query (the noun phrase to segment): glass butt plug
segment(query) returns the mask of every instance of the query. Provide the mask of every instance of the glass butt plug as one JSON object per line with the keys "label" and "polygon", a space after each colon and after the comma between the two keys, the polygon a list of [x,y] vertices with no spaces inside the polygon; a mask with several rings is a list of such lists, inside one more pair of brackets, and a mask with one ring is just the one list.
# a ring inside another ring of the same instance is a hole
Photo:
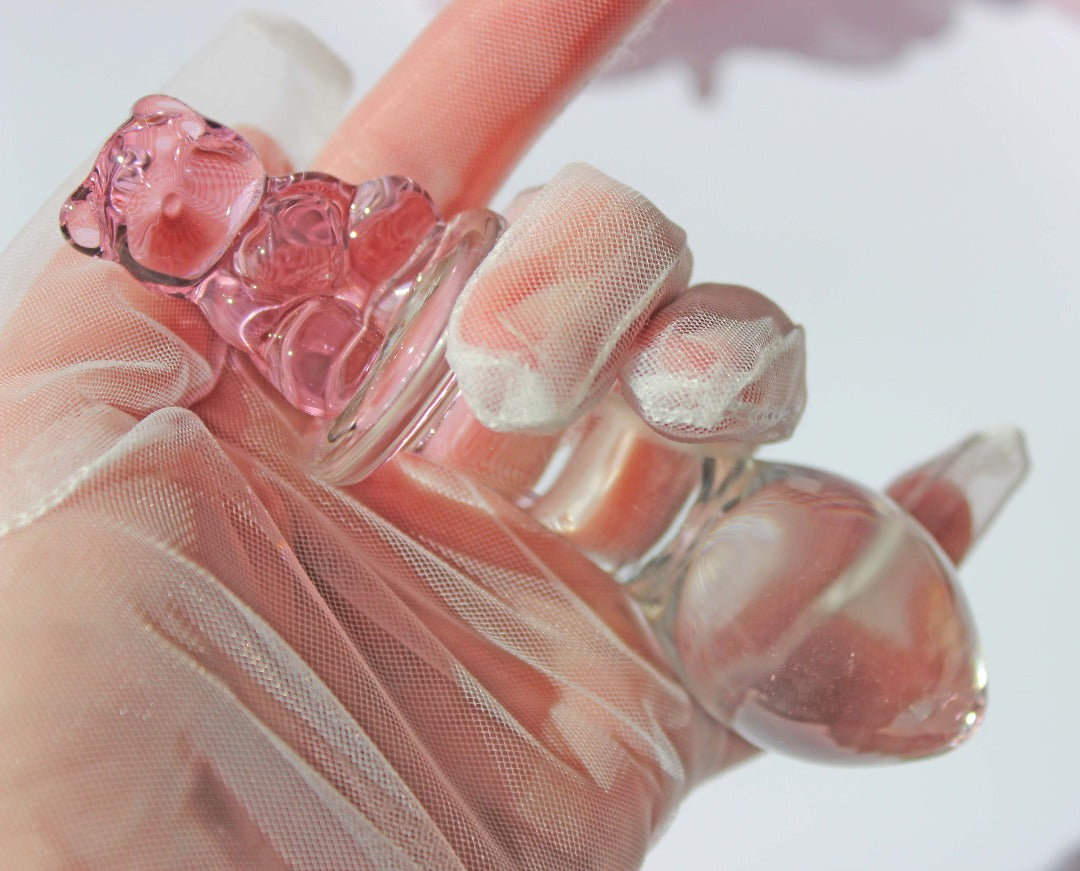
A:
{"label": "glass butt plug", "polygon": [[444,355],[446,322],[463,286],[503,232],[503,219],[488,210],[469,210],[444,223],[426,194],[411,180],[392,176],[352,186],[320,172],[269,177],[246,140],[169,97],[144,97],[104,147],[87,179],[62,206],[61,227],[70,244],[84,253],[118,262],[148,289],[195,302],[224,340],[247,355],[287,401],[313,418],[313,470],[326,480],[343,484],[361,480],[403,448],[463,471],[574,543],[579,550],[626,585],[656,629],[674,667],[705,710],[756,745],[814,759],[856,761],[929,755],[958,744],[979,721],[985,702],[986,677],[973,625],[948,559],[924,528],[894,502],[828,473],[753,459],[737,446],[680,446],[653,434],[614,392],[568,429],[552,435],[504,435],[482,428],[465,406]]}

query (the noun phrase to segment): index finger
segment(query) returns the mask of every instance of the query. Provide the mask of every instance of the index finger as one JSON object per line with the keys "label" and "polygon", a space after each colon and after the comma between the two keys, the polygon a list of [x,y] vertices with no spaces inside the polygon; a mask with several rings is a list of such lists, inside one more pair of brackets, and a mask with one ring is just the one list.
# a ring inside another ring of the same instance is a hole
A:
{"label": "index finger", "polygon": [[412,177],[426,189],[444,215],[485,204],[532,141],[627,34],[659,0],[514,0],[454,0],[439,14],[399,60],[349,114],[325,146],[314,167],[353,182],[390,174]]}

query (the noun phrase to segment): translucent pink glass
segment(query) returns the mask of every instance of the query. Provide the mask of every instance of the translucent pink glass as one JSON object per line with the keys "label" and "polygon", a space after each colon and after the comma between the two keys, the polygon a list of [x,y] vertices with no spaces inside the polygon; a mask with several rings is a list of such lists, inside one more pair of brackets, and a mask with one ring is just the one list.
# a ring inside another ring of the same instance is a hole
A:
{"label": "translucent pink glass", "polygon": [[409,179],[391,176],[354,186],[318,172],[268,178],[249,143],[168,96],[145,97],[106,144],[88,177],[63,206],[60,225],[69,242],[84,253],[119,262],[150,290],[194,301],[225,340],[250,356],[264,376],[296,407],[325,421],[316,429],[312,468],[331,483],[357,482],[403,448],[459,469],[567,539],[626,586],[642,607],[689,689],[708,712],[760,746],[817,759],[856,760],[921,756],[947,749],[963,739],[982,716],[986,681],[975,632],[948,560],[928,534],[892,501],[825,472],[753,460],[740,445],[685,449],[654,434],[615,393],[564,432],[544,436],[495,434],[479,425],[463,402],[443,353],[447,318],[464,284],[498,239],[504,221],[488,210],[468,210],[444,225],[426,194]]}
{"label": "translucent pink glass", "polygon": [[247,354],[289,402],[312,416],[334,417],[349,403],[383,340],[395,304],[436,250],[445,229],[429,197],[409,178],[385,177],[354,186],[317,172],[268,178],[253,148],[234,131],[211,122],[174,98],[144,97],[102,150],[89,177],[62,207],[61,227],[71,243],[84,252],[121,263],[149,289],[196,302],[219,334]]}

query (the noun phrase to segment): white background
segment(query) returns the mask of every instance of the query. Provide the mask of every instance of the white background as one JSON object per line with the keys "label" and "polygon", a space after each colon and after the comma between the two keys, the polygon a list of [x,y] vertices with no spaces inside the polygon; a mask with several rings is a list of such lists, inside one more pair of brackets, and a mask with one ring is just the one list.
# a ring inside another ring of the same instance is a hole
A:
{"label": "white background", "polygon": [[[637,51],[580,97],[525,159],[506,191],[541,182],[570,160],[585,160],[643,191],[689,231],[699,278],[747,283],[771,295],[808,330],[811,400],[798,436],[767,454],[833,469],[876,485],[975,428],[1010,420],[1025,427],[1034,460],[1033,475],[962,571],[991,665],[991,707],[981,734],[952,756],[894,768],[829,769],[778,758],[758,760],[697,790],[651,857],[647,869],[1080,869],[1080,689],[1077,678],[1080,592],[1076,569],[1080,438],[1077,343],[1080,332],[1080,14],[1033,0],[729,0],[714,4],[684,0],[708,20],[686,28],[677,17],[661,20],[659,36],[680,46]],[[157,89],[242,5],[234,0],[190,0],[184,3],[9,4],[0,34],[0,165],[6,168],[0,242],[5,245],[32,211],[126,114],[134,97]],[[432,11],[424,1],[320,0],[304,20],[354,68],[358,92],[400,51]],[[296,4],[264,0],[260,8],[290,13]],[[702,95],[703,71],[711,67],[712,89]],[[697,74],[677,57],[694,58]]]}

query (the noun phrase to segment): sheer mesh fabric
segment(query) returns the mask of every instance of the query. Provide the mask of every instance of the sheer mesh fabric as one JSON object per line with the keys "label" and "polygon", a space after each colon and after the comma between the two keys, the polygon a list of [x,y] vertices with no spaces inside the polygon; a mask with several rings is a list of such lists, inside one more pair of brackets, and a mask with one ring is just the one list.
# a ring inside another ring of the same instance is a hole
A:
{"label": "sheer mesh fabric", "polygon": [[653,316],[620,367],[622,391],[643,419],[663,435],[684,442],[735,440],[757,443],[785,438],[792,434],[806,400],[804,330],[793,324],[777,305],[755,291],[732,285],[702,285],[689,290]]}
{"label": "sheer mesh fabric", "polygon": [[692,263],[685,232],[662,215],[644,196],[582,163],[565,168],[535,195],[470,281],[457,305],[448,330],[447,354],[467,402],[482,423],[495,430],[557,430],[611,390],[619,362],[654,310],[687,286]]}
{"label": "sheer mesh fabric", "polygon": [[[464,29],[448,26],[449,15],[441,16],[412,44],[405,73],[393,68],[362,100],[355,111],[365,118],[361,127],[342,127],[330,138],[318,166],[342,177],[402,174],[421,180],[444,214],[486,204],[538,130],[537,119],[552,118],[622,43],[645,29],[662,0],[469,0],[453,4],[465,10],[471,25]],[[396,140],[391,154],[384,148],[387,137]],[[402,129],[411,133],[403,142],[394,134]]]}
{"label": "sheer mesh fabric", "polygon": [[[224,347],[189,303],[149,296],[118,268],[62,250],[55,224],[57,196],[4,256],[4,319],[0,340],[0,749],[0,868],[570,869],[635,867],[683,793],[696,779],[748,753],[748,748],[707,718],[672,677],[640,620],[606,576],[563,541],[468,479],[415,457],[402,457],[353,489],[330,488],[305,473],[298,442],[306,421],[276,397],[244,360]],[[528,100],[551,83],[545,56],[514,59],[522,28],[582,27],[586,4],[567,3],[541,17],[510,14],[478,30],[481,49],[507,59],[507,93],[473,98]],[[609,350],[573,371],[567,391],[589,398],[615,377]],[[625,3],[626,15],[596,17],[594,40],[611,45],[642,10]],[[653,236],[630,243],[620,270],[653,255]],[[598,345],[629,340],[616,324],[595,339]],[[233,80],[237,105],[257,82]],[[675,244],[664,262],[682,263]],[[272,40],[288,38],[280,22]]]}

